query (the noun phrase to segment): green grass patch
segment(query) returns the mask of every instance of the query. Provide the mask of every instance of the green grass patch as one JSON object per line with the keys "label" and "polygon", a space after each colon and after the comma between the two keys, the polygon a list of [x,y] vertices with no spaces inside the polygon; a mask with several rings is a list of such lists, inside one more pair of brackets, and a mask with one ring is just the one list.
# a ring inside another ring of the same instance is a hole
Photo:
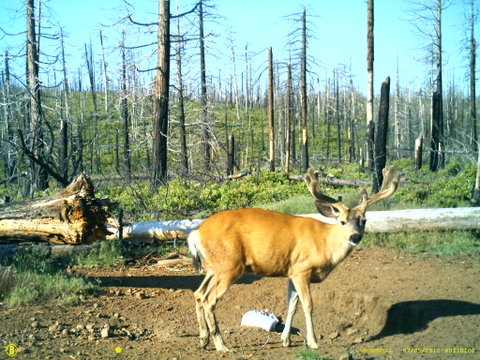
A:
{"label": "green grass patch", "polygon": [[327,360],[326,358],[321,355],[318,352],[308,349],[305,348],[301,350],[296,354],[295,360]]}
{"label": "green grass patch", "polygon": [[23,271],[16,274],[16,286],[9,292],[5,298],[5,303],[12,305],[18,305],[34,303],[40,300],[57,299],[64,304],[74,304],[79,302],[81,295],[91,292],[96,286],[82,278],[57,274],[41,274],[30,271]]}
{"label": "green grass patch", "polygon": [[116,264],[120,260],[124,257],[124,252],[125,250],[121,242],[117,241],[102,241],[99,246],[90,250],[81,252],[73,256],[70,261],[72,264],[80,266],[95,266],[110,267]]}
{"label": "green grass patch", "polygon": [[65,263],[61,261],[42,256],[37,253],[30,253],[26,252],[15,256],[8,267],[4,266],[0,267],[2,282],[1,289],[2,299],[6,304],[15,305],[29,304],[35,302],[56,299],[63,304],[71,304],[76,303],[80,300],[81,296],[94,290],[96,285],[81,277],[61,274],[61,270],[65,267]]}
{"label": "green grass patch", "polygon": [[393,233],[366,233],[362,241],[363,246],[377,246],[398,248],[414,254],[420,254],[433,255],[445,257],[452,256],[476,256],[480,255],[480,231],[467,231],[455,230],[455,231],[433,232],[422,231]]}

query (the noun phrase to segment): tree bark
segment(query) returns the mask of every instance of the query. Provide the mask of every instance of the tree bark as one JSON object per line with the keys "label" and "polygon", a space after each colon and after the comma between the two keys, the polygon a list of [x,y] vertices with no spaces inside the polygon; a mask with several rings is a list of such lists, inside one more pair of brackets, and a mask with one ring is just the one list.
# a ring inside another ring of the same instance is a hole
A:
{"label": "tree bark", "polygon": [[0,205],[0,242],[43,241],[62,244],[74,244],[87,243],[97,240],[103,240],[110,233],[107,229],[107,221],[110,212],[117,204],[111,202],[107,199],[95,199],[94,187],[87,175],[83,174],[64,189],[50,196],[28,201]]}

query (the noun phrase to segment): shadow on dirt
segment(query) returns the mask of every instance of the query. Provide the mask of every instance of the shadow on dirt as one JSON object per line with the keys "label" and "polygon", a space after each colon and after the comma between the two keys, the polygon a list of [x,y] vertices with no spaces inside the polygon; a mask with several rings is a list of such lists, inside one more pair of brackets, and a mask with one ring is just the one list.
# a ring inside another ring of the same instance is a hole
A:
{"label": "shadow on dirt", "polygon": [[454,316],[471,315],[480,315],[480,304],[453,300],[439,299],[437,300],[428,300],[400,302],[392,305],[388,311],[386,321],[382,330],[376,335],[370,338],[369,341],[380,339],[387,336],[398,334],[411,334],[426,329],[429,323],[437,318]]}
{"label": "shadow on dirt", "polygon": [[[90,277],[89,279],[95,282],[98,282],[100,287],[125,287],[148,288],[179,289],[183,289],[195,291],[199,286],[204,277],[203,275],[197,275],[195,276],[190,275],[186,276],[136,276],[114,277],[104,277],[100,276]],[[244,275],[234,283],[239,284],[250,284],[262,278],[254,275]]]}

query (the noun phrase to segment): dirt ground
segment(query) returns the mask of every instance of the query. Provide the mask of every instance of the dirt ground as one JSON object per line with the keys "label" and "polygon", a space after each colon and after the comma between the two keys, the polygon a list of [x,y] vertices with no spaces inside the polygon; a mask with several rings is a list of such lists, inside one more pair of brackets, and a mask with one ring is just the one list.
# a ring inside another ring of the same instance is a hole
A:
{"label": "dirt ground", "polygon": [[[211,343],[206,351],[199,349],[197,336],[198,332],[192,293],[200,283],[203,276],[196,274],[191,267],[166,268],[162,266],[129,263],[113,268],[80,270],[85,274],[99,280],[102,290],[98,295],[88,295],[80,306],[59,306],[55,303],[17,307],[0,306],[0,345],[4,348],[13,343],[19,353],[10,358],[4,350],[0,351],[0,359],[251,359],[295,359],[304,344],[304,313],[299,307],[293,323],[295,331],[290,348],[283,348],[278,333],[240,326],[241,317],[246,311],[267,309],[281,318],[285,316],[286,279],[245,276],[236,283],[219,302],[216,313],[227,345],[235,350],[228,354],[217,354]],[[480,267],[477,259],[459,259],[447,261],[433,257],[424,258],[405,256],[397,251],[379,248],[357,250],[322,283],[311,285],[314,302],[314,320],[317,336],[321,335],[319,354],[327,359],[351,358],[358,359],[480,359]]]}

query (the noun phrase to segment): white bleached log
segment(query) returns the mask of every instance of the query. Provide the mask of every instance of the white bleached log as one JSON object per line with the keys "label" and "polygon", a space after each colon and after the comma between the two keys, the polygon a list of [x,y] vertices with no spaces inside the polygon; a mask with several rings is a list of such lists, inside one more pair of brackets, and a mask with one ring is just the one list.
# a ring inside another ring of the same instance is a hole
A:
{"label": "white bleached log", "polygon": [[[159,240],[172,240],[176,239],[183,240],[187,238],[188,234],[200,225],[203,219],[195,219],[191,220],[175,220],[151,222],[141,222],[131,223],[123,227],[123,238],[151,238]],[[114,238],[118,237],[118,230],[108,229],[113,233],[112,237]]]}
{"label": "white bleached log", "polygon": [[[434,230],[438,231],[459,229],[460,230],[476,229],[480,228],[480,208],[475,208],[450,208],[416,209],[385,211],[367,211],[366,215],[367,219],[366,232],[390,232],[417,231],[421,230],[428,231]],[[123,228],[123,236],[126,238],[154,238],[160,240],[186,239],[189,233],[199,226],[203,222],[202,218],[192,220],[182,220],[151,222],[145,222],[131,223]],[[307,214],[300,216],[310,217],[325,222],[333,223],[332,219],[326,218],[319,214]],[[113,236],[119,236],[117,231]]]}

